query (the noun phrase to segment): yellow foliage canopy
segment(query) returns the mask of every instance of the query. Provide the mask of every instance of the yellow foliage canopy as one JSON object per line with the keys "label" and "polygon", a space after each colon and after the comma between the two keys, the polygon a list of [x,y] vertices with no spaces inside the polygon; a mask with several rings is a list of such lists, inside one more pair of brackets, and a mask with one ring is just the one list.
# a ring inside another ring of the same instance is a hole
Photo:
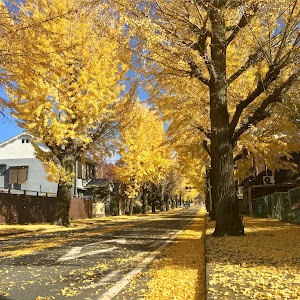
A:
{"label": "yellow foliage canopy", "polygon": [[127,185],[127,193],[130,198],[136,197],[142,185],[148,182],[157,183],[163,176],[170,163],[170,159],[169,148],[164,144],[165,140],[165,136],[163,126],[163,122],[151,111],[149,109],[138,102],[136,102],[134,108],[130,114],[131,122],[127,129],[121,132],[120,136],[119,155],[120,155],[122,164],[116,168],[116,173],[118,178]]}
{"label": "yellow foliage canopy", "polygon": [[[267,164],[270,169],[283,168],[292,168],[292,164],[283,164],[280,158],[292,151],[300,151],[300,145],[296,126],[282,113],[288,99],[294,107],[298,101],[299,89],[298,81],[299,75],[299,1],[292,0],[284,1],[224,1],[219,3],[215,1],[173,1],[157,0],[155,5],[147,1],[140,1],[141,5],[137,7],[132,0],[123,0],[118,2],[123,10],[125,20],[134,34],[140,36],[135,45],[139,47],[137,52],[141,53],[141,62],[138,66],[146,77],[145,88],[150,96],[150,102],[155,105],[162,114],[164,120],[169,122],[168,134],[172,139],[177,150],[190,159],[202,160],[202,165],[206,163],[208,156],[200,149],[210,150],[211,135],[215,130],[211,124],[211,103],[212,91],[219,77],[225,75],[223,86],[226,94],[226,107],[229,117],[229,125],[236,157],[245,149],[250,153],[243,165],[239,164],[238,178],[246,176],[246,167],[255,156],[258,165]],[[226,52],[225,61],[218,61],[216,57],[212,57],[212,38],[223,33],[213,31],[213,25],[225,21],[225,37],[224,48]],[[225,65],[225,74],[216,73],[220,64]],[[288,95],[293,94],[287,99]]]}
{"label": "yellow foliage canopy", "polygon": [[[67,155],[73,155],[73,160],[80,157],[92,147],[94,142],[98,141],[100,148],[104,148],[111,132],[116,116],[116,111],[120,101],[120,93],[123,89],[121,82],[129,67],[124,63],[130,56],[123,54],[116,39],[122,37],[126,45],[126,39],[123,33],[123,26],[109,11],[105,2],[98,4],[96,8],[82,7],[78,1],[72,0],[55,0],[50,2],[41,0],[32,1],[28,0],[18,6],[19,12],[19,21],[13,21],[10,47],[5,50],[12,56],[13,63],[4,68],[11,80],[6,85],[6,90],[10,100],[8,104],[19,124],[49,147],[63,167],[63,158],[66,154],[66,149],[70,150]],[[48,170],[55,173],[58,169],[53,167],[53,162],[45,162]]]}

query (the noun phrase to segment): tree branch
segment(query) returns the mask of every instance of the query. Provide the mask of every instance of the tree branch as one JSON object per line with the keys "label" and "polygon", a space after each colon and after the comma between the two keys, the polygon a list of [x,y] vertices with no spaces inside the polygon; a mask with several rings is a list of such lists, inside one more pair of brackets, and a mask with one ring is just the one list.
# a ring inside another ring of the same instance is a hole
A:
{"label": "tree branch", "polygon": [[248,154],[248,152],[246,148],[243,148],[239,154],[235,156],[233,161],[234,161],[235,164],[239,159],[246,158]]}
{"label": "tree branch", "polygon": [[214,1],[216,6],[216,7],[220,8],[226,5],[228,1],[229,0],[216,0]]}
{"label": "tree branch", "polygon": [[274,61],[275,62],[279,61],[280,58],[284,48],[288,35],[289,30],[291,23],[292,15],[296,7],[298,0],[295,0],[291,11],[289,17],[287,25],[286,25],[282,40],[281,41],[279,48]]}
{"label": "tree branch", "polygon": [[207,140],[203,140],[203,148],[205,149],[209,156],[211,156],[211,152],[209,148]]}
{"label": "tree branch", "polygon": [[242,29],[247,25],[249,24],[251,20],[255,15],[258,10],[258,5],[256,5],[253,9],[252,13],[244,13],[241,18],[238,24],[232,27],[228,27],[228,30],[232,31],[231,35],[227,38],[226,43],[226,47],[233,41],[240,31]]}
{"label": "tree branch", "polygon": [[[211,133],[206,131],[201,125],[197,124],[195,124],[195,126],[192,124],[193,127],[198,130],[202,133],[210,140],[211,138]],[[192,118],[190,115],[189,117],[192,119]]]}
{"label": "tree branch", "polygon": [[237,71],[227,80],[227,87],[236,79],[242,74],[250,67],[255,63],[258,62],[262,61],[264,57],[263,56],[260,50],[257,51],[257,52],[252,55],[250,55],[246,63]]}
{"label": "tree branch", "polygon": [[266,110],[270,104],[283,101],[282,100],[282,93],[287,91],[299,76],[299,72],[292,74],[281,86],[275,88],[271,94],[261,103],[260,107],[257,108],[253,115],[249,118],[247,122],[245,123],[233,134],[232,143],[234,145],[241,135],[243,133],[248,130],[251,125],[255,125],[259,122],[265,119],[270,116],[270,113]]}
{"label": "tree branch", "polygon": [[192,78],[196,78],[198,79],[207,86],[209,85],[209,79],[205,77],[199,69],[199,68],[191,59],[188,63],[191,69],[191,71],[189,73]]}
{"label": "tree branch", "polygon": [[236,108],[234,115],[230,124],[230,135],[233,135],[235,129],[239,121],[241,115],[244,109],[250,104],[269,87],[269,86],[278,76],[280,72],[281,68],[277,66],[272,65],[266,75],[265,79],[259,81],[256,88],[253,92],[249,94],[247,98],[239,103]]}

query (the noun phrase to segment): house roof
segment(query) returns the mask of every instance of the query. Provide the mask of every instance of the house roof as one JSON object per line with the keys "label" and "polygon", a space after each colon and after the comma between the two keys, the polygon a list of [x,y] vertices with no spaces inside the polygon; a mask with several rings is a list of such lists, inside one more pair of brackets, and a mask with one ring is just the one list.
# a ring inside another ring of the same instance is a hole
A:
{"label": "house roof", "polygon": [[[34,136],[30,134],[25,131],[22,131],[24,132],[18,134],[7,140],[1,143],[0,142],[0,147],[2,147],[18,139],[23,136],[27,136],[31,138],[32,139],[36,139],[37,141],[37,137]],[[93,160],[87,157],[85,158],[85,162],[95,166],[96,164]],[[44,145],[47,148],[41,140],[38,144]]]}
{"label": "house roof", "polygon": [[109,179],[92,179],[83,187],[88,188],[93,186],[102,187],[108,187],[109,185],[113,186],[113,184],[111,180]]}
{"label": "house roof", "polygon": [[31,138],[35,138],[34,136],[24,131],[24,132],[21,133],[16,135],[17,136],[14,136],[11,138],[1,143],[0,142],[0,147],[12,142],[22,136],[29,136]]}

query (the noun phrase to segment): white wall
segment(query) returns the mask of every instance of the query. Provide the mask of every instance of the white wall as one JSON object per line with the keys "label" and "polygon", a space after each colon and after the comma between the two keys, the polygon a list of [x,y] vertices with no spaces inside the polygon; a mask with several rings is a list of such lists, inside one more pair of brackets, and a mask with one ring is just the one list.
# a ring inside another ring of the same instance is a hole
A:
{"label": "white wall", "polygon": [[[21,159],[0,159],[0,164],[5,164],[7,169],[14,166],[28,166],[28,171],[26,183],[21,184],[21,189],[24,190],[36,192],[53,193],[57,193],[57,184],[49,181],[46,178],[47,175],[43,165],[38,159],[34,158],[25,158]],[[0,188],[4,188],[4,176],[0,176]]]}
{"label": "white wall", "polygon": [[[27,180],[25,184],[21,184],[21,190],[25,190],[37,192],[53,193],[57,193],[57,183],[53,183],[46,179],[47,174],[41,161],[36,158],[34,154],[34,148],[30,142],[31,136],[25,133],[22,133],[0,144],[0,165],[5,164],[7,169],[14,166],[28,166],[28,175]],[[82,189],[87,180],[76,178],[76,188]],[[4,180],[5,176],[0,174],[0,189],[4,187]],[[44,144],[38,143],[37,145],[43,150],[49,150]],[[78,175],[78,161],[76,167],[76,175]],[[72,190],[72,194],[76,193],[73,185]],[[24,144],[21,140],[25,140]],[[30,140],[27,144],[26,140]]]}
{"label": "white wall", "polygon": [[[30,191],[48,193],[57,193],[57,184],[50,181],[46,179],[47,174],[41,161],[35,158],[34,152],[34,148],[30,141],[27,144],[26,140],[30,140],[31,137],[27,133],[22,133],[0,144],[0,164],[6,165],[6,170],[10,167],[17,166],[28,166],[28,171],[26,183],[21,184],[21,190],[25,190]],[[4,188],[5,175],[0,176],[0,188]],[[44,145],[39,143],[39,147],[45,150],[49,149]],[[24,143],[21,142],[25,139]]]}

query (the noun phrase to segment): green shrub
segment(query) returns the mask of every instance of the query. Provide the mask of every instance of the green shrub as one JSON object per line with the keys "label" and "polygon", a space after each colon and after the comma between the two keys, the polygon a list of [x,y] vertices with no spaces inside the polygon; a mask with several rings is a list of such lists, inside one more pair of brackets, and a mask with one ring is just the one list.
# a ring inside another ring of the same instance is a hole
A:
{"label": "green shrub", "polygon": [[142,212],[142,207],[138,205],[135,205],[133,208],[133,214],[137,214]]}

